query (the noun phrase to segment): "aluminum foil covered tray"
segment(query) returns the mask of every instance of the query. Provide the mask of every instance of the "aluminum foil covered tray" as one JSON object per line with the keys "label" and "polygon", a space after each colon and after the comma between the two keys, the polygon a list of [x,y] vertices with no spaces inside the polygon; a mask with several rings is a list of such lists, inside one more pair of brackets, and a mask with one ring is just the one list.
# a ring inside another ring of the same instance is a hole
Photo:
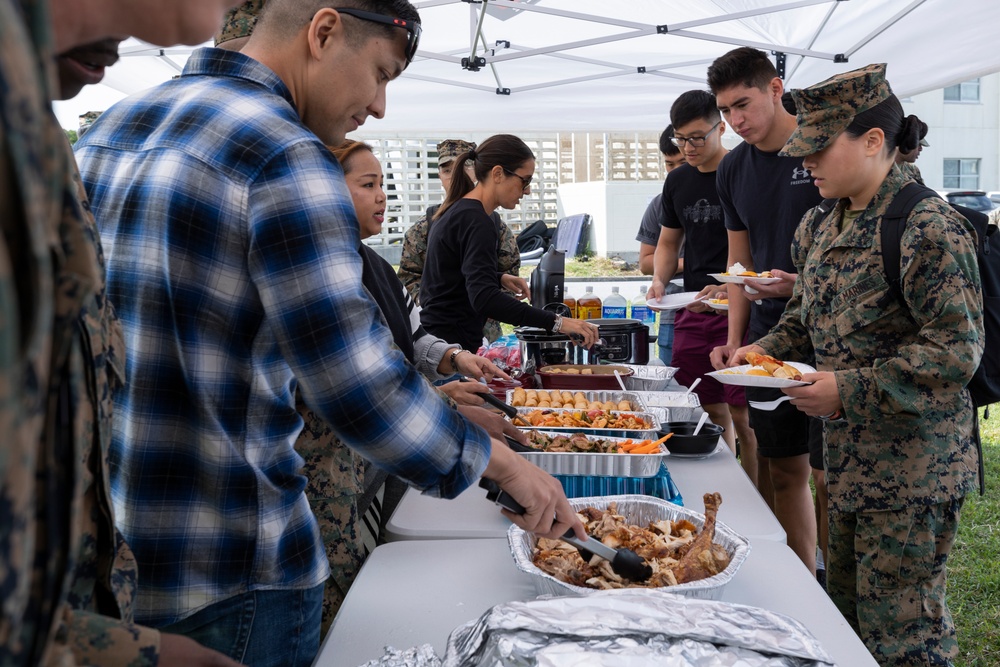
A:
{"label": "aluminum foil covered tray", "polygon": [[[666,519],[673,521],[686,519],[700,529],[704,524],[704,515],[694,511],[654,497],[637,495],[612,496],[575,498],[568,501],[576,511],[590,506],[604,511],[611,502],[617,503],[618,512],[632,525],[645,526],[649,523]],[[731,561],[727,568],[715,576],[700,580],[656,589],[650,588],[640,589],[648,594],[669,593],[704,599],[720,599],[724,589],[742,565],[751,550],[749,540],[717,520],[714,542],[723,547],[731,556]],[[568,591],[580,595],[603,595],[613,596],[637,590],[627,588],[607,590],[600,590],[573,585],[562,581],[540,570],[533,562],[533,554],[537,538],[513,524],[508,531],[508,540],[513,558],[518,569],[534,577],[536,590],[541,594],[565,595]]]}
{"label": "aluminum foil covered tray", "polygon": [[[522,456],[539,467],[553,475],[620,477],[654,477],[659,471],[662,459],[670,453],[661,445],[659,454],[629,454],[581,452],[521,452]],[[575,434],[593,440],[599,439],[614,442],[623,442],[635,439],[579,434]],[[573,434],[550,431],[534,430],[534,432],[554,436],[569,436]]]}
{"label": "aluminum foil covered tray", "polygon": [[[657,415],[647,412],[611,411],[614,416],[634,416],[643,420],[650,427],[636,429],[589,426],[557,426],[549,425],[527,426],[520,419],[512,420],[516,427],[526,430],[542,430],[566,433],[583,433],[600,436],[639,439],[656,439],[660,423]],[[518,415],[525,418],[533,412],[540,410],[557,415],[571,414],[580,411],[573,409],[563,409],[530,407],[532,408],[516,408]]]}
{"label": "aluminum foil covered tray", "polygon": [[635,393],[646,407],[646,411],[651,412],[661,418],[661,423],[672,421],[691,421],[696,420],[696,412],[701,406],[699,396],[693,392],[640,391]]}
{"label": "aluminum foil covered tray", "polygon": [[653,595],[632,589],[617,597],[560,597],[508,602],[494,606],[477,619],[452,631],[443,663],[444,667],[473,667],[501,665],[548,667],[555,665],[609,666],[614,665],[668,665],[676,667],[715,667],[719,665],[739,665],[743,667],[817,667],[833,665],[834,660],[805,626],[792,618],[760,608],[723,602]]}
{"label": "aluminum foil covered tray", "polygon": [[[596,391],[576,391],[552,389],[535,389],[533,390],[524,390],[526,395],[531,395],[532,391],[537,396],[568,393],[575,395],[581,394],[588,405],[595,401],[602,404],[609,402],[614,404],[614,410],[618,409],[618,404],[622,401],[628,401],[631,405],[631,411],[645,411],[646,406],[637,392],[629,392],[604,390]],[[509,389],[506,393],[506,402],[510,405],[515,405],[514,400],[515,389]],[[582,409],[576,408],[575,404],[569,405],[564,405],[558,406],[547,406],[552,407]],[[525,405],[517,405],[514,407],[530,407]]]}

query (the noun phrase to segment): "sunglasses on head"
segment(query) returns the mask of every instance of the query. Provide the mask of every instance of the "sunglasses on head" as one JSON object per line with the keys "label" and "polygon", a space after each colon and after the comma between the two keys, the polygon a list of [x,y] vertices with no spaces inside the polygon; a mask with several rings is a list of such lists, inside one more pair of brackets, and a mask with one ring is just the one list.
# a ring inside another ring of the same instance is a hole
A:
{"label": "sunglasses on head", "polygon": [[407,41],[404,53],[407,65],[411,62],[416,53],[421,33],[421,27],[420,23],[385,15],[352,8],[342,8],[336,7],[335,11],[368,21],[403,29],[407,31]]}

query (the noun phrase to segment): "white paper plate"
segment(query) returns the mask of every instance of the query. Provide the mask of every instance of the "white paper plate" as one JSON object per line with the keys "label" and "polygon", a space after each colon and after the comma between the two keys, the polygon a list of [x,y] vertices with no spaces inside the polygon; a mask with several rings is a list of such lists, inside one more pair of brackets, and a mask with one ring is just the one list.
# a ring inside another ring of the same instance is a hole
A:
{"label": "white paper plate", "polygon": [[779,281],[782,279],[776,277],[766,278],[761,278],[750,276],[734,276],[718,273],[709,274],[709,275],[720,282],[725,283],[745,284],[745,280],[749,278],[750,279],[756,281],[760,284],[771,284]]}
{"label": "white paper plate", "polygon": [[728,311],[729,307],[728,303],[714,303],[709,299],[704,299],[703,302],[711,308],[718,310]]}
{"label": "white paper plate", "polygon": [[[777,378],[764,376],[746,375],[746,371],[753,367],[748,364],[719,371],[714,371],[706,374],[725,384],[750,387],[777,388],[804,386],[812,383],[782,378]],[[816,369],[808,365],[795,362],[783,362],[803,373],[815,373]]]}
{"label": "white paper plate", "polygon": [[645,303],[648,307],[660,310],[671,310],[683,308],[689,304],[697,302],[697,297],[700,292],[685,292],[661,296],[659,299],[650,299]]}
{"label": "white paper plate", "polygon": [[684,284],[684,280],[683,277],[679,277],[671,280],[669,282],[675,286],[683,288]]}

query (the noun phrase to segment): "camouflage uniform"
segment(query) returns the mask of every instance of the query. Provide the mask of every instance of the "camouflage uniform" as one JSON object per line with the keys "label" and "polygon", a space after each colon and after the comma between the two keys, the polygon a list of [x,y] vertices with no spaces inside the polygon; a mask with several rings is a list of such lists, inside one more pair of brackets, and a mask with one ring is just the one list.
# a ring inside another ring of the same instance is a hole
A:
{"label": "camouflage uniform", "polygon": [[[945,563],[955,535],[961,502],[977,481],[977,457],[974,442],[974,408],[965,386],[979,364],[983,349],[982,299],[972,227],[939,198],[922,200],[910,215],[901,243],[901,288],[906,305],[891,297],[878,303],[889,291],[881,260],[880,219],[897,193],[909,180],[894,166],[869,204],[853,221],[844,215],[849,200],[842,200],[827,216],[813,208],[797,230],[792,250],[799,278],[781,321],[758,344],[775,357],[794,360],[814,351],[818,370],[834,372],[845,418],[824,423],[824,459],[829,493],[830,536],[827,569],[828,593],[881,665],[945,665],[958,654],[955,633],[945,599]],[[825,148],[854,116],[891,96],[880,66],[872,66],[793,93],[799,109],[799,127],[782,150],[794,156],[804,156]],[[821,113],[836,114],[831,127]]]}
{"label": "camouflage uniform", "polygon": [[[426,214],[410,227],[405,234],[400,264],[397,274],[415,303],[419,305],[420,286],[427,249],[427,239],[432,218],[440,205],[436,205],[428,208]],[[492,216],[498,227],[500,237],[498,251],[498,271],[515,276],[519,275],[520,265],[520,255],[514,234],[495,212]],[[439,166],[444,165],[453,160],[459,155],[475,148],[476,144],[459,140],[444,140],[437,145]],[[501,337],[502,333],[500,323],[492,319],[487,319],[482,333],[491,343]]]}
{"label": "camouflage uniform", "polygon": [[0,588],[4,591],[0,616],[0,665],[46,664],[154,665],[158,660],[159,632],[131,625],[136,576],[134,558],[114,526],[108,487],[107,447],[110,437],[110,391],[123,369],[120,328],[103,296],[103,257],[66,139],[47,108],[54,79],[45,3],[0,1],[0,152],[0,222],[3,226],[0,257],[0,424],[5,439],[0,458]]}
{"label": "camouflage uniform", "polygon": [[247,0],[231,10],[225,15],[223,23],[219,31],[214,38],[214,44],[217,46],[228,41],[241,38],[249,37],[266,0]]}
{"label": "camouflage uniform", "polygon": [[84,135],[96,121],[102,113],[101,111],[89,111],[79,116],[78,137],[83,137]]}

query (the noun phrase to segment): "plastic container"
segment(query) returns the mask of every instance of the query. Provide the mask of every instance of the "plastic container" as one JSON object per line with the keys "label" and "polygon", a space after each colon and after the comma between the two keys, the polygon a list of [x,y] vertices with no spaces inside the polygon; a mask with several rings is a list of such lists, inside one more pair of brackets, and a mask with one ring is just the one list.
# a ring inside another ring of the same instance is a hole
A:
{"label": "plastic container", "polygon": [[658,437],[664,435],[669,432],[675,434],[664,443],[670,453],[690,456],[695,455],[706,455],[714,452],[718,445],[721,436],[724,430],[721,426],[709,423],[705,423],[698,435],[693,435],[697,422],[686,422],[670,422],[662,425]]}
{"label": "plastic container", "polygon": [[520,380],[513,380],[509,381],[496,377],[487,383],[491,394],[496,397],[502,399],[506,399],[508,393],[512,393],[515,389],[524,387]]}
{"label": "plastic container", "polygon": [[584,295],[577,300],[577,319],[598,319],[602,318],[602,300],[594,294],[592,286],[586,286],[586,291]]}
{"label": "plastic container", "polygon": [[571,295],[568,291],[564,291],[564,296],[563,301],[564,305],[568,308],[570,312],[569,317],[573,318],[577,318],[578,312],[577,301],[575,297]]}
{"label": "plastic container", "polygon": [[628,308],[628,301],[619,292],[619,286],[612,286],[612,294],[605,299],[602,306],[602,319],[626,319]]}
{"label": "plastic container", "polygon": [[657,311],[650,309],[646,304],[646,294],[648,290],[648,286],[640,286],[638,295],[631,300],[629,318],[640,321],[648,327],[651,336],[656,334]]}

